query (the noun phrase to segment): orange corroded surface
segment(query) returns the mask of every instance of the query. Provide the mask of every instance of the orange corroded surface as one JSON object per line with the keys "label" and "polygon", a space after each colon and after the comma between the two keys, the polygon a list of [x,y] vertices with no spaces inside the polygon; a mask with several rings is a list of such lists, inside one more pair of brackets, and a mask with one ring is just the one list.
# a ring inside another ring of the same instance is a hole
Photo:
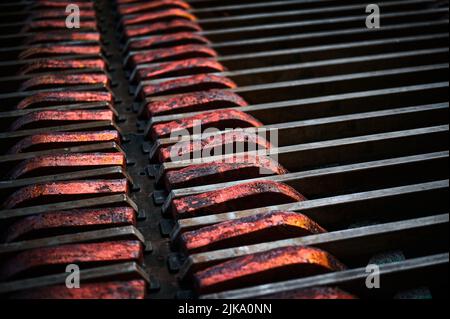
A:
{"label": "orange corroded surface", "polygon": [[147,63],[160,62],[164,60],[179,60],[183,58],[190,57],[216,57],[217,53],[213,49],[209,47],[204,45],[194,44],[187,44],[171,47],[169,51],[167,48],[150,50],[150,51],[139,52],[131,56],[131,60],[135,66],[143,63]]}
{"label": "orange corroded surface", "polygon": [[160,63],[152,65],[138,69],[138,75],[141,80],[174,76],[189,75],[198,73],[221,72],[225,70],[225,69],[220,63],[213,59],[203,58],[192,58],[183,60],[170,62]]}
{"label": "orange corroded surface", "polygon": [[123,19],[123,23],[125,26],[130,25],[137,24],[145,22],[149,24],[153,22],[164,20],[177,18],[181,18],[193,21],[195,21],[196,17],[186,11],[182,9],[174,8],[176,9],[169,9],[156,12],[141,14]]}
{"label": "orange corroded surface", "polygon": [[180,142],[170,146],[161,148],[159,151],[159,160],[162,162],[181,160],[187,160],[196,158],[196,154],[203,158],[214,155],[227,155],[233,152],[243,152],[248,149],[256,151],[257,150],[268,150],[272,148],[272,144],[263,137],[257,134],[251,132],[237,131],[233,131],[211,136],[201,140]]}
{"label": "orange corroded surface", "polygon": [[78,32],[56,31],[49,31],[49,32],[29,34],[31,35],[25,39],[25,43],[29,44],[38,43],[44,43],[66,41],[100,41],[100,34],[97,32]]}
{"label": "orange corroded surface", "polygon": [[63,167],[78,167],[101,166],[108,166],[112,165],[125,166],[125,155],[122,153],[74,153],[70,154],[49,155],[39,156],[24,161],[19,164],[7,175],[9,179],[15,179],[35,170],[52,167],[52,168]]}
{"label": "orange corroded surface", "polygon": [[139,241],[128,240],[126,241],[119,241],[96,243],[74,244],[40,248],[30,250],[21,252],[7,260],[0,268],[0,279],[6,279],[25,271],[38,267],[56,265],[65,265],[75,263],[85,263],[114,262],[129,261],[141,261],[143,252],[142,245]]}
{"label": "orange corroded surface", "polygon": [[146,115],[149,117],[168,114],[188,112],[201,111],[210,109],[231,107],[240,106],[246,106],[248,105],[246,101],[234,92],[225,90],[210,90],[206,91],[182,94],[158,101],[150,102],[146,105]]}
{"label": "orange corroded surface", "polygon": [[[143,86],[142,93],[146,97],[150,96],[185,93],[195,91],[202,91],[210,89],[231,88],[229,89],[236,88],[236,84],[228,78],[219,75],[209,74],[200,74],[196,75],[173,79],[153,84],[147,84]],[[197,45],[188,45],[192,47]],[[203,46],[199,46],[204,48]]]}
{"label": "orange corroded surface", "polygon": [[186,9],[186,10],[190,9],[190,5],[183,1],[175,0],[160,0],[156,1],[153,1],[145,3],[140,3],[128,5],[125,6],[121,5],[117,8],[120,14],[125,15],[135,13],[142,11],[146,11],[159,10],[162,8],[175,8]]}
{"label": "orange corroded surface", "polygon": [[215,249],[259,243],[265,239],[271,241],[286,238],[321,233],[326,232],[323,228],[306,216],[302,214],[293,212],[269,212],[271,213],[260,214],[237,219],[220,223],[197,230],[186,232],[181,235],[181,241],[184,248],[189,251],[197,251],[211,249]]}
{"label": "orange corroded surface", "polygon": [[73,60],[57,59],[39,59],[38,61],[27,63],[20,71],[21,74],[25,74],[38,71],[42,72],[47,71],[52,71],[60,69],[94,69],[105,70],[107,64],[101,59],[77,59]]}
{"label": "orange corroded surface", "polygon": [[26,81],[21,84],[21,89],[24,90],[41,86],[54,85],[72,85],[95,84],[102,84],[106,85],[109,81],[107,76],[104,74],[75,74],[71,75],[57,74],[59,75],[51,74],[47,74],[43,75],[39,75],[34,77]]}
{"label": "orange corroded surface", "polygon": [[358,299],[357,297],[345,291],[335,287],[315,287],[313,288],[308,288],[295,290],[287,292],[280,293],[269,295],[261,299],[309,299]]}
{"label": "orange corroded surface", "polygon": [[32,95],[24,99],[17,105],[16,109],[23,109],[28,108],[38,103],[46,103],[53,102],[64,103],[93,102],[113,102],[113,98],[111,93],[107,92],[75,91],[77,92],[66,91],[61,92],[39,92]]}
{"label": "orange corroded surface", "polygon": [[222,189],[184,197],[173,200],[172,205],[173,214],[175,218],[185,218],[194,216],[221,213],[254,208],[302,201],[307,199],[291,187],[285,184],[277,182],[263,180],[261,181],[256,181],[240,184]]}
{"label": "orange corroded surface", "polygon": [[198,272],[194,275],[195,285],[196,289],[201,292],[208,292],[215,291],[219,289],[231,289],[244,286],[269,282],[279,281],[280,279],[295,278],[327,272],[344,270],[345,266],[329,253],[313,247],[290,246],[288,247],[278,248],[260,253],[253,254],[237,258],[208,268]]}
{"label": "orange corroded surface", "polygon": [[[130,43],[130,49],[148,49],[157,48],[163,46],[167,46],[179,44],[195,43],[202,44],[209,44],[209,41],[204,37],[198,34],[193,33],[189,32],[181,32],[177,33],[165,35],[157,35],[143,39],[134,41]],[[171,47],[170,50],[174,50]]]}
{"label": "orange corroded surface", "polygon": [[110,110],[77,110],[65,111],[52,110],[48,111],[38,111],[32,112],[23,116],[19,118],[11,124],[10,129],[11,131],[15,131],[22,128],[27,125],[37,122],[46,121],[46,122],[51,121],[95,121],[112,121],[114,118],[114,113]]}
{"label": "orange corroded surface", "polygon": [[26,137],[15,144],[7,153],[10,154],[14,154],[21,153],[34,146],[51,145],[56,144],[67,145],[91,142],[106,142],[110,141],[119,142],[120,138],[119,133],[114,130],[103,130],[105,131],[83,132],[59,132],[41,133]]}
{"label": "orange corroded surface", "polygon": [[[63,1],[55,0],[38,0],[34,5],[37,7],[42,7],[59,8],[63,8],[65,9],[67,5],[67,2]],[[94,9],[94,3],[92,2],[78,1],[71,1],[71,3],[76,4],[81,9]]]}
{"label": "orange corroded surface", "polygon": [[202,129],[215,128],[222,130],[229,128],[261,127],[263,124],[253,117],[239,110],[231,109],[225,109],[223,110],[219,110],[201,113],[196,115],[185,117],[177,120],[153,125],[151,129],[151,137],[154,139],[168,137],[172,134],[178,136],[177,133],[185,131],[192,133],[194,127],[201,125]]}
{"label": "orange corroded surface", "polygon": [[247,179],[270,175],[280,175],[285,174],[289,172],[271,157],[246,154],[244,155],[237,155],[218,162],[205,163],[197,165],[193,165],[176,171],[168,171],[165,175],[165,184],[167,189],[172,189],[196,186],[210,183],[212,181],[219,183],[234,181],[242,179]]}
{"label": "orange corroded surface", "polygon": [[67,181],[32,185],[21,188],[8,197],[3,204],[3,208],[10,209],[16,207],[19,205],[31,200],[43,197],[53,196],[76,195],[83,195],[109,193],[128,193],[128,183],[126,179],[118,179],[116,180],[99,180],[77,181]]}
{"label": "orange corroded surface", "polygon": [[30,58],[37,55],[86,55],[101,54],[101,48],[99,45],[81,46],[74,46],[52,45],[54,46],[35,47],[31,47],[24,50],[19,54],[19,58],[23,59]]}
{"label": "orange corroded surface", "polygon": [[74,230],[107,225],[109,226],[136,225],[135,211],[129,207],[118,207],[114,208],[85,209],[47,213],[35,215],[23,218],[17,221],[7,228],[5,239],[7,243],[16,240],[20,237],[34,233],[38,231],[65,230]]}
{"label": "orange corroded surface", "polygon": [[79,288],[73,289],[68,289],[65,285],[40,288],[12,294],[11,298],[14,299],[144,299],[146,295],[146,282],[143,280],[132,280],[128,281],[116,281],[92,283],[83,283]]}
{"label": "orange corroded surface", "polygon": [[[35,31],[39,29],[67,29],[67,27],[65,19],[50,19],[48,20],[42,20],[32,21],[25,26],[24,30],[30,30]],[[97,30],[97,25],[96,21],[85,21],[81,20],[80,23],[80,28],[85,29],[93,30]]]}
{"label": "orange corroded surface", "polygon": [[129,38],[137,36],[150,35],[155,34],[176,32],[189,31],[202,31],[199,25],[193,21],[181,19],[177,19],[167,22],[162,22],[154,23],[147,25],[131,26],[125,27],[124,34]]}

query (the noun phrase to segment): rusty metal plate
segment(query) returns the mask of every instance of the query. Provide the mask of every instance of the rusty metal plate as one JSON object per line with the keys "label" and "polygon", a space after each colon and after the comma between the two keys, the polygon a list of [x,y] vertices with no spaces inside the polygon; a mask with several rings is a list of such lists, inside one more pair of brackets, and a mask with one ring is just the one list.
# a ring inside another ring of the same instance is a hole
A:
{"label": "rusty metal plate", "polygon": [[23,187],[9,196],[4,202],[2,206],[5,209],[9,209],[21,206],[33,200],[40,199],[48,201],[52,198],[63,198],[70,195],[98,195],[103,194],[126,193],[128,192],[128,181],[125,179],[120,179],[118,180],[100,180],[78,181],[67,181],[51,183],[40,184]]}
{"label": "rusty metal plate", "polygon": [[195,127],[201,124],[202,128],[206,129],[211,128],[216,128],[220,130],[223,130],[227,128],[233,128],[260,127],[264,125],[262,123],[253,117],[241,111],[233,109],[225,109],[208,112],[204,112],[196,115],[180,118],[182,119],[152,125],[149,136],[154,140],[171,136],[171,135],[178,136],[183,132],[187,132],[192,133],[194,128]]}
{"label": "rusty metal plate", "polygon": [[283,293],[279,293],[266,296],[261,299],[296,299],[319,300],[323,299],[328,300],[334,299],[345,300],[359,299],[354,295],[349,293],[339,288],[333,287],[317,287],[311,288],[300,289],[293,291]]}
{"label": "rusty metal plate", "polygon": [[143,11],[156,11],[162,8],[178,8],[188,10],[191,8],[189,4],[183,1],[175,0],[157,0],[159,1],[154,1],[146,3],[140,3],[124,5],[118,5],[118,12],[122,15],[126,15],[136,13]]}
{"label": "rusty metal plate", "polygon": [[44,44],[52,42],[73,41],[77,41],[100,42],[100,34],[97,32],[70,32],[66,31],[52,31],[41,33],[42,32],[32,34],[24,40],[24,43],[29,44],[44,43]]}
{"label": "rusty metal plate", "polygon": [[247,102],[237,94],[231,91],[221,90],[210,90],[206,91],[182,94],[167,98],[161,98],[157,101],[149,102],[145,107],[145,115],[149,118],[158,115],[162,115],[178,113],[200,111],[218,108],[223,108],[239,106],[248,106]]}
{"label": "rusty metal plate", "polygon": [[131,280],[129,281],[114,281],[94,283],[84,283],[80,285],[80,288],[74,289],[68,289],[65,285],[45,287],[16,293],[12,294],[9,298],[16,299],[98,299],[144,299],[147,292],[147,283],[143,280]]}
{"label": "rusty metal plate", "polygon": [[53,132],[36,134],[24,138],[18,142],[7,151],[7,154],[18,154],[33,148],[54,147],[58,145],[74,145],[82,143],[107,142],[111,141],[116,142],[120,142],[120,137],[119,132],[112,130],[103,130],[105,131],[81,132]]}
{"label": "rusty metal plate", "polygon": [[134,41],[129,44],[129,48],[133,50],[140,49],[154,49],[162,47],[173,47],[178,45],[187,44],[201,44],[205,45],[211,43],[206,38],[198,34],[190,32],[181,32],[177,33],[165,35],[153,36],[149,38]]}
{"label": "rusty metal plate", "polygon": [[150,24],[155,22],[179,18],[195,21],[196,17],[184,10],[175,8],[176,9],[170,9],[159,11],[158,12],[141,14],[133,17],[123,18],[122,22],[124,26],[146,23]]}
{"label": "rusty metal plate", "polygon": [[128,225],[136,225],[136,212],[130,207],[118,207],[116,208],[84,209],[40,214],[23,218],[13,223],[7,230],[4,237],[6,242],[10,242],[15,241],[24,237],[29,238],[34,234],[39,233],[55,231],[59,232],[68,230],[73,231],[89,229],[104,226],[112,227]]}
{"label": "rusty metal plate", "polygon": [[63,245],[55,247],[48,247],[30,250],[22,252],[8,259],[0,268],[0,276],[3,280],[8,279],[19,274],[39,267],[61,265],[65,265],[74,263],[81,264],[97,263],[101,262],[106,263],[130,261],[135,261],[140,262],[142,259],[143,249],[142,244],[138,241],[116,241],[114,242],[90,243],[67,245]]}
{"label": "rusty metal plate", "polygon": [[56,55],[54,56],[69,55],[92,55],[101,53],[101,47],[98,45],[74,45],[76,46],[68,45],[53,45],[51,46],[43,46],[31,47],[24,50],[19,54],[19,59],[27,59],[38,56],[49,56]]}
{"label": "rusty metal plate", "polygon": [[[198,139],[191,141],[180,142],[170,146],[159,148],[159,161],[163,163],[173,161],[181,161],[188,160],[200,157],[203,158],[214,156],[228,155],[234,152],[239,152],[241,153],[247,150],[258,150],[263,151],[270,150],[272,147],[271,143],[261,136],[252,132],[237,131],[227,132],[202,139]],[[235,163],[234,160],[239,160],[244,158],[228,157],[224,156],[222,160],[228,163]]]}
{"label": "rusty metal plate", "polygon": [[187,59],[179,61],[161,63],[157,64],[150,64],[147,66],[137,69],[133,76],[134,80],[154,79],[158,78],[180,76],[204,73],[221,72],[225,70],[224,66],[214,59],[202,58],[195,58],[193,59]]}
{"label": "rusty metal plate", "polygon": [[201,31],[201,27],[196,23],[189,20],[176,19],[168,22],[160,22],[154,23],[147,25],[134,26],[126,27],[124,31],[124,35],[128,38],[132,38],[137,36],[152,35],[156,34],[173,33],[179,32],[188,31],[196,32]]}
{"label": "rusty metal plate", "polygon": [[328,253],[317,248],[296,246],[290,246],[237,258],[208,268],[194,274],[194,284],[198,293],[205,293],[242,287],[264,283],[280,281],[286,279],[304,277],[315,274],[319,274],[328,272],[345,270],[347,268],[334,257]]}
{"label": "rusty metal plate", "polygon": [[297,237],[326,232],[323,228],[306,216],[299,213],[291,212],[271,212],[242,218],[204,227],[198,230],[186,232],[181,235],[181,244],[183,248],[190,253],[211,250],[233,247],[258,243],[268,240],[272,241],[282,239],[293,237]]}
{"label": "rusty metal plate", "polygon": [[45,123],[52,122],[56,123],[59,122],[68,122],[79,121],[83,122],[90,121],[110,121],[114,119],[114,113],[109,110],[80,110],[78,111],[73,110],[69,111],[38,111],[30,113],[19,118],[11,124],[10,129],[12,131],[16,131],[32,124],[40,123],[43,128]]}
{"label": "rusty metal plate", "polygon": [[254,182],[250,182],[233,186],[219,190],[184,197],[172,200],[172,213],[175,218],[186,218],[201,215],[216,214],[233,211],[288,203],[305,201],[307,199],[291,187],[285,184],[271,181],[258,181]]}
{"label": "rusty metal plate", "polygon": [[72,167],[84,168],[85,167],[108,166],[120,166],[124,167],[126,164],[125,155],[122,153],[75,153],[71,154],[63,154],[39,156],[22,162],[6,175],[8,179],[16,179],[22,177],[31,173],[35,174],[35,171],[45,169],[51,168],[52,173],[56,173],[58,169],[66,169]]}
{"label": "rusty metal plate", "polygon": [[20,86],[21,90],[26,90],[50,86],[64,86],[68,85],[91,84],[104,84],[105,86],[109,83],[109,79],[107,75],[103,74],[62,74],[58,75],[52,74],[47,74],[43,75],[38,75],[27,80],[23,82]]}
{"label": "rusty metal plate", "polygon": [[271,157],[245,154],[247,155],[237,155],[220,162],[215,162],[189,166],[180,170],[168,171],[165,175],[165,185],[167,189],[173,189],[190,187],[210,184],[212,180],[215,183],[223,183],[238,180],[243,178],[248,179],[272,175],[279,175],[286,174],[289,172]]}
{"label": "rusty metal plate", "polygon": [[113,95],[109,92],[91,92],[87,91],[83,92],[74,92],[66,91],[64,92],[39,92],[32,95],[24,99],[17,105],[16,109],[23,109],[31,107],[35,107],[37,105],[45,104],[46,106],[57,103],[58,105],[66,103],[72,103],[95,102],[106,102],[113,103]]}
{"label": "rusty metal plate", "polygon": [[106,69],[106,64],[104,60],[100,59],[82,59],[68,60],[58,59],[41,59],[35,62],[31,62],[26,65],[19,71],[21,75],[28,74],[34,72],[54,71],[72,69],[93,69],[103,71]]}
{"label": "rusty metal plate", "polygon": [[178,44],[169,50],[167,48],[157,49],[141,52],[136,53],[130,56],[129,61],[132,62],[132,66],[136,66],[140,64],[147,63],[160,62],[172,60],[180,60],[188,58],[209,57],[215,57],[218,55],[214,50],[207,46],[199,44],[190,44],[178,45]]}

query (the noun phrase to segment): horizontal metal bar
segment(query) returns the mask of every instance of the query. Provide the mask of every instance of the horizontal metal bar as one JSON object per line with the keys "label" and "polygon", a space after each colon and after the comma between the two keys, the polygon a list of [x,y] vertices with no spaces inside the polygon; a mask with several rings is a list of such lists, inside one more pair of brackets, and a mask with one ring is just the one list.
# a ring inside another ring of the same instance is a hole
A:
{"label": "horizontal metal bar", "polygon": [[22,217],[29,216],[37,214],[63,210],[86,208],[108,206],[108,207],[115,206],[120,204],[122,205],[124,204],[131,207],[136,211],[138,211],[138,207],[131,199],[128,195],[122,194],[117,195],[105,196],[99,197],[73,201],[49,204],[30,207],[26,207],[13,209],[1,210],[0,213],[0,220],[4,220],[12,218]]}
{"label": "horizontal metal bar", "polygon": [[[180,271],[179,277],[185,279],[193,272],[211,265],[225,261],[229,259],[282,247],[293,246],[315,246],[335,254],[333,251],[350,254],[355,253],[370,254],[364,243],[381,241],[386,243],[386,238],[396,238],[400,243],[411,239],[403,236],[407,232],[419,232],[424,229],[431,228],[448,224],[449,220],[449,214],[441,214],[427,217],[412,219],[348,229],[340,230],[300,237],[237,247],[218,250],[194,254],[188,256]],[[358,245],[350,245],[348,244],[358,242]],[[412,240],[420,240],[417,238],[412,238]]]}
{"label": "horizontal metal bar", "polygon": [[425,183],[376,190],[365,192],[355,193],[294,203],[267,207],[243,211],[226,213],[199,217],[187,219],[178,220],[176,226],[171,235],[172,240],[176,240],[180,233],[186,230],[200,227],[217,223],[224,221],[271,211],[300,211],[320,224],[322,223],[319,218],[310,212],[316,209],[341,205],[345,205],[372,200],[384,200],[395,197],[421,193],[422,192],[437,190],[448,190],[449,184],[449,180],[443,180]]}
{"label": "horizontal metal bar", "polygon": [[[112,277],[112,278],[130,275],[134,277],[135,276],[143,279],[148,283],[150,283],[150,278],[143,268],[135,262],[127,262],[118,264],[85,269],[80,270],[80,278],[87,281],[92,280],[100,280]],[[22,279],[8,282],[0,283],[0,294],[11,293],[13,292],[55,285],[66,282],[67,273],[60,274],[50,275],[27,279]]]}
{"label": "horizontal metal bar", "polygon": [[[361,144],[366,146],[372,142],[381,142],[385,143],[389,141],[401,140],[434,134],[444,134],[448,132],[449,126],[447,125],[440,126],[385,133],[339,139],[302,144],[282,147],[275,149],[268,150],[267,155],[278,155],[279,162],[288,169],[290,169],[288,163],[284,162],[289,156],[293,160],[298,161],[299,158],[302,158],[301,153],[317,149],[333,149],[336,153],[336,148],[341,147]],[[173,170],[192,165],[208,162],[220,161],[233,156],[235,154],[228,154],[221,156],[214,156],[206,158],[170,162],[162,164],[159,177],[167,170]],[[257,152],[249,152],[249,154],[257,155]],[[392,151],[391,156],[397,153]],[[416,152],[420,149],[415,147]],[[292,154],[292,157],[288,155],[286,154]],[[341,163],[343,158],[341,157]]]}
{"label": "horizontal metal bar", "polygon": [[[306,111],[306,107],[314,109],[313,114],[309,115],[301,114],[299,118],[314,118],[318,116],[323,116],[324,113],[317,110],[312,106],[328,103],[333,105],[328,106],[334,110],[337,104],[346,104],[353,101],[363,100],[366,104],[372,98],[379,98],[381,102],[377,105],[385,104],[384,100],[394,100],[394,96],[410,93],[414,94],[418,97],[426,95],[426,91],[433,90],[447,89],[449,85],[448,82],[435,83],[398,87],[383,89],[347,93],[343,94],[327,95],[318,97],[279,102],[261,104],[235,108],[261,119],[264,123],[270,121],[272,112],[277,108],[290,108],[291,112],[294,110],[301,110]],[[148,126],[160,123],[176,120],[201,113],[202,112],[186,112],[188,113],[161,116],[157,116],[150,119]],[[358,102],[358,108],[351,109],[348,105],[349,113],[362,110],[363,106]],[[429,101],[434,94],[429,97]],[[402,101],[406,100],[403,96]],[[291,113],[289,119],[291,119],[292,113]],[[373,108],[368,109],[373,111]]]}
{"label": "horizontal metal bar", "polygon": [[4,244],[0,244],[0,255],[12,253],[38,248],[56,246],[68,244],[97,241],[108,240],[126,237],[126,238],[133,237],[132,239],[138,240],[145,245],[145,238],[139,230],[133,226],[125,226],[123,227],[117,227],[92,231],[64,235],[60,235],[51,237],[8,243]]}
{"label": "horizontal metal bar", "polygon": [[[285,183],[289,185],[293,181],[300,182],[303,190],[298,190],[306,196],[308,192],[305,190],[306,186],[300,181],[323,176],[325,178],[334,174],[349,174],[366,170],[370,170],[379,168],[383,169],[387,169],[390,167],[396,167],[400,165],[418,164],[426,161],[430,161],[442,159],[448,159],[449,155],[449,151],[442,151],[444,152],[439,152],[417,155],[374,161],[352,164],[301,172],[270,176],[252,179],[237,180],[237,181],[221,183],[215,183],[213,181],[209,184],[200,186],[177,189],[172,190],[162,208],[167,209],[172,199],[221,189],[243,183],[260,180],[266,180]],[[362,184],[364,182],[358,182]]]}
{"label": "horizontal metal bar", "polygon": [[128,180],[128,181],[133,187],[134,183],[131,177],[126,171],[123,167],[118,166],[109,167],[103,168],[86,170],[70,172],[69,169],[68,172],[58,174],[46,175],[39,176],[19,179],[15,180],[0,180],[0,189],[9,189],[9,190],[29,185],[48,182],[57,181],[77,180],[81,179],[96,178],[103,176],[119,176]]}
{"label": "horizontal metal bar", "polygon": [[[353,280],[365,280],[367,277],[366,267],[316,276],[307,277],[302,279],[294,279],[294,280],[258,286],[248,288],[225,292],[201,296],[202,299],[239,299],[254,298],[275,293],[282,291],[298,289],[317,286],[334,285],[341,284]],[[449,260],[449,253],[444,253],[437,255],[429,256],[411,259],[403,261],[384,264],[379,265],[380,269],[380,275],[384,277],[388,275],[392,275],[411,271],[432,268],[435,266],[448,264]]]}

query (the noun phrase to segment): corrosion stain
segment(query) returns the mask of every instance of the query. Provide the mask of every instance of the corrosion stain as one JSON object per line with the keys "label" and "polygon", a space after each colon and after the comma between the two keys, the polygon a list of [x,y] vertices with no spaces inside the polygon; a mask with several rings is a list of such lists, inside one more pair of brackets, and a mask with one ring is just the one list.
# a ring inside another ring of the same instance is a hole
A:
{"label": "corrosion stain", "polygon": [[[24,32],[32,31],[34,32],[38,30],[40,31],[44,29],[67,29],[67,27],[65,19],[51,19],[47,20],[43,20],[31,21],[30,23],[26,24],[24,28],[23,29]],[[80,28],[90,30],[97,30],[97,22],[95,21],[80,21]]]}
{"label": "corrosion stain", "polygon": [[291,246],[274,249],[237,258],[208,268],[202,271],[197,272],[194,276],[195,284],[196,289],[203,293],[225,289],[231,289],[250,285],[254,285],[293,278],[297,278],[320,273],[345,270],[347,268],[333,256],[322,250],[313,247]]}
{"label": "corrosion stain", "polygon": [[97,45],[83,46],[69,46],[55,45],[48,47],[47,46],[41,47],[31,47],[24,50],[19,54],[19,58],[22,59],[30,58],[37,55],[81,55],[86,55],[101,54],[101,47]]}
{"label": "corrosion stain", "polygon": [[52,102],[65,103],[101,102],[106,102],[113,103],[113,97],[111,93],[107,92],[76,91],[64,91],[62,92],[38,92],[30,96],[25,98],[18,103],[16,109],[23,109],[31,107],[35,104]]}
{"label": "corrosion stain", "polygon": [[291,187],[285,184],[277,182],[264,180],[240,184],[222,189],[184,197],[172,200],[172,211],[175,218],[184,218],[202,215],[215,214],[248,209],[295,202],[305,201],[307,199]]}
{"label": "corrosion stain", "polygon": [[183,1],[175,0],[157,0],[159,1],[154,1],[146,3],[138,3],[124,6],[120,4],[118,10],[121,15],[126,15],[143,11],[150,11],[159,10],[162,8],[178,8],[188,10],[191,8],[189,4]]}
{"label": "corrosion stain", "polygon": [[80,59],[75,60],[53,59],[40,59],[40,60],[28,63],[21,69],[19,73],[23,75],[33,72],[42,71],[40,72],[48,71],[52,71],[62,69],[62,70],[71,69],[91,69],[104,71],[106,70],[106,66],[105,62],[101,59]]}
{"label": "corrosion stain", "polygon": [[40,33],[42,32],[31,34],[25,39],[25,43],[29,44],[38,43],[60,42],[67,41],[100,41],[100,34],[97,32],[78,32],[56,31],[48,31],[50,32]]}
{"label": "corrosion stain", "polygon": [[[175,144],[167,147],[160,148],[159,153],[159,161],[164,162],[193,159],[196,157],[206,158],[211,156],[226,155],[236,152],[244,153],[246,150],[263,151],[268,150],[272,148],[272,145],[263,137],[252,132],[236,131],[227,132],[210,136],[201,140],[197,140],[181,142]],[[233,163],[231,160],[229,162]]]}
{"label": "corrosion stain", "polygon": [[47,145],[51,146],[61,144],[63,145],[96,142],[105,142],[112,141],[119,142],[120,138],[119,133],[114,130],[103,130],[105,131],[83,132],[61,132],[39,133],[26,137],[18,142],[8,150],[7,154],[16,154],[21,153],[34,146],[38,146]]}
{"label": "corrosion stain", "polygon": [[160,61],[169,59],[174,60],[179,60],[186,57],[192,58],[193,57],[216,57],[217,53],[212,49],[204,45],[192,44],[185,45],[181,45],[173,47],[169,50],[167,48],[150,50],[149,51],[139,52],[131,56],[131,59],[134,65],[137,65],[145,63],[160,62]]}
{"label": "corrosion stain", "polygon": [[212,90],[182,94],[171,97],[161,99],[161,100],[150,102],[146,105],[147,115],[150,117],[157,115],[162,115],[178,113],[199,111],[217,108],[238,107],[248,106],[247,102],[241,97],[232,91],[212,89]]}
{"label": "corrosion stain", "polygon": [[39,231],[62,230],[72,230],[85,229],[89,227],[102,226],[136,225],[135,211],[129,207],[117,207],[115,208],[83,209],[48,213],[35,215],[20,219],[7,228],[5,238],[6,242],[14,241],[22,237]]}
{"label": "corrosion stain", "polygon": [[108,78],[105,74],[78,74],[68,75],[62,74],[58,75],[52,74],[46,74],[33,77],[26,81],[21,84],[21,90],[29,90],[29,89],[43,86],[64,85],[69,85],[92,84],[102,84],[107,85],[109,81]]}
{"label": "corrosion stain", "polygon": [[306,216],[302,214],[293,212],[270,212],[241,218],[216,224],[211,226],[204,227],[198,230],[186,232],[181,235],[181,240],[184,248],[189,251],[200,251],[225,248],[260,243],[266,241],[272,241],[287,238],[316,234],[326,232],[323,228]]}
{"label": "corrosion stain", "polygon": [[143,39],[138,40],[130,42],[130,49],[149,49],[156,48],[162,46],[173,46],[181,44],[195,43],[200,44],[209,44],[210,42],[204,37],[198,34],[190,32],[182,32],[178,33],[164,35],[157,35]]}
{"label": "corrosion stain", "polygon": [[65,285],[40,288],[12,294],[11,298],[14,299],[90,299],[145,299],[147,287],[145,280],[130,280],[128,281],[114,281],[90,283],[83,283],[78,289],[68,289]]}
{"label": "corrosion stain", "polygon": [[21,117],[14,121],[10,127],[10,131],[16,131],[31,123],[53,121],[51,122],[64,121],[102,121],[106,120],[111,121],[114,119],[114,113],[110,110],[80,110],[62,111],[53,110],[49,111],[38,111],[32,112]]}
{"label": "corrosion stain", "polygon": [[187,31],[199,32],[203,29],[196,23],[188,20],[183,20],[177,19],[167,22],[163,22],[153,23],[149,25],[129,26],[125,28],[124,33],[127,38],[132,38],[138,36],[173,33]]}
{"label": "corrosion stain", "polygon": [[145,22],[150,24],[153,22],[164,20],[180,18],[195,21],[196,17],[186,11],[181,9],[176,8],[172,9],[163,10],[158,12],[141,14],[136,16],[131,17],[123,19],[123,23],[126,27],[128,25],[139,24]]}
{"label": "corrosion stain", "polygon": [[276,175],[286,174],[288,171],[272,158],[267,156],[244,154],[246,155],[237,155],[232,157],[226,158],[222,161],[213,162],[196,165],[192,165],[179,170],[169,171],[165,174],[165,183],[167,189],[183,188],[197,186],[207,184],[212,180],[216,183],[222,183],[244,179],[248,179],[275,174]]}
{"label": "corrosion stain", "polygon": [[287,292],[272,294],[267,296],[261,299],[305,299],[309,300],[318,299],[358,299],[357,297],[341,289],[334,287],[315,287],[309,288],[295,290]]}
{"label": "corrosion stain", "polygon": [[16,179],[31,172],[44,168],[55,168],[80,167],[78,168],[94,166],[125,166],[125,155],[122,153],[73,153],[69,154],[46,155],[39,156],[23,161],[16,166],[7,176],[10,179]]}
{"label": "corrosion stain", "polygon": [[4,280],[20,273],[34,269],[38,267],[73,264],[81,264],[105,262],[117,262],[134,261],[139,262],[142,260],[143,248],[139,241],[131,240],[125,240],[123,241],[117,241],[97,243],[72,244],[53,247],[46,247],[29,250],[21,252],[10,258],[0,267],[0,278]]}
{"label": "corrosion stain", "polygon": [[203,91],[207,89],[216,89],[227,88],[231,89],[236,88],[236,84],[233,81],[226,77],[212,74],[199,74],[196,75],[164,81],[154,84],[150,84],[144,85],[142,91],[143,95],[147,97],[152,96],[185,93],[195,91]]}
{"label": "corrosion stain", "polygon": [[175,76],[189,75],[201,73],[220,72],[224,71],[226,69],[220,63],[213,59],[203,58],[193,58],[179,61],[167,62],[154,64],[138,69],[137,74],[141,80]]}
{"label": "corrosion stain", "polygon": [[168,122],[155,124],[151,127],[151,136],[154,140],[161,138],[168,137],[173,134],[178,136],[179,133],[185,131],[192,133],[195,127],[201,125],[202,129],[215,128],[222,130],[228,128],[232,128],[261,127],[263,124],[253,117],[239,110],[231,109],[224,109],[215,111],[205,112]]}
{"label": "corrosion stain", "polygon": [[7,198],[3,204],[3,208],[7,209],[11,209],[35,199],[45,197],[48,201],[50,197],[55,197],[69,195],[92,195],[104,193],[128,193],[128,183],[126,179],[117,179],[115,180],[97,180],[75,181],[67,181],[39,184],[26,186],[16,191]]}

